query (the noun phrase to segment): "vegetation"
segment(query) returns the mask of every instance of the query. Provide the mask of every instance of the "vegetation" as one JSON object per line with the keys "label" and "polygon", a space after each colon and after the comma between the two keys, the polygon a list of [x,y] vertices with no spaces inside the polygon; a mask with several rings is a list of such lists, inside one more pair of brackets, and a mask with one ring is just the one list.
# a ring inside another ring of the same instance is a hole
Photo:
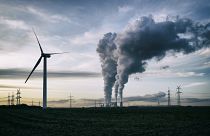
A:
{"label": "vegetation", "polygon": [[123,135],[130,136],[173,136],[210,136],[210,107],[140,107],[118,108],[88,108],[60,109],[50,108],[45,111],[38,107],[33,107],[21,106],[19,107],[0,107],[0,136],[46,136],[89,136],[125,136]]}

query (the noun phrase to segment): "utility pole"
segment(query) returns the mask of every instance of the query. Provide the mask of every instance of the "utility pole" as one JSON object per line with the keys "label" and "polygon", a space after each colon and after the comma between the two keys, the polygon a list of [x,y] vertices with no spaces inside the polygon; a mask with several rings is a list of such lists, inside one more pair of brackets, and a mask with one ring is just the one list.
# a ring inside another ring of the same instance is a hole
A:
{"label": "utility pole", "polygon": [[40,105],[40,100],[39,102],[39,107]]}
{"label": "utility pole", "polygon": [[10,93],[8,93],[8,105],[9,107],[11,103],[9,102],[11,101],[10,98]]}
{"label": "utility pole", "polygon": [[168,106],[172,105],[171,104],[170,95],[170,89],[168,87]]}
{"label": "utility pole", "polygon": [[180,106],[181,106],[180,94],[183,92],[180,92],[181,88],[180,86],[177,86],[177,105]]}
{"label": "utility pole", "polygon": [[72,100],[73,97],[70,92],[69,101],[69,108],[72,108],[72,102],[73,98]]}

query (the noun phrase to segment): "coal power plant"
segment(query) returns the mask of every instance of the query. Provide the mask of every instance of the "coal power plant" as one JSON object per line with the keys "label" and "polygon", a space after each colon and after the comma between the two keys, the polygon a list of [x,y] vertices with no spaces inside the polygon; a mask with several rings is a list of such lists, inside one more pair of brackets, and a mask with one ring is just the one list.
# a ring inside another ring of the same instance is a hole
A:
{"label": "coal power plant", "polygon": [[147,61],[154,59],[157,61],[159,61],[164,58],[168,54],[174,55],[177,53],[189,54],[201,49],[209,47],[210,40],[210,22],[204,24],[202,23],[196,22],[188,18],[182,18],[178,17],[174,18],[167,17],[165,21],[159,22],[155,21],[152,16],[145,16],[137,20],[132,23],[128,24],[126,28],[120,33],[111,32],[104,34],[104,36],[99,42],[96,50],[98,53],[100,58],[103,78],[104,82],[104,92],[105,104],[107,107],[111,105],[112,95],[112,90],[114,90],[115,95],[115,107],[118,103],[118,95],[120,99],[120,104],[119,106],[123,107],[123,90],[125,85],[128,81],[129,75],[137,73],[143,73],[146,69]]}

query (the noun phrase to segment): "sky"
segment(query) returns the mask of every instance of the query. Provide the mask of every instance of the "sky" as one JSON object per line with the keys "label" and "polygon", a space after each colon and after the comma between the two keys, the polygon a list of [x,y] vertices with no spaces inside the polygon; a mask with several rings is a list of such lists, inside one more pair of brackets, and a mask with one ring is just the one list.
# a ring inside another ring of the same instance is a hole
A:
{"label": "sky", "polygon": [[[67,102],[62,100],[67,100],[70,93],[76,101],[75,106],[85,105],[84,99],[100,99],[104,97],[103,87],[103,78],[101,72],[101,65],[98,53],[96,52],[97,44],[104,34],[110,32],[122,32],[129,24],[143,16],[147,16],[152,15],[155,21],[160,22],[165,20],[167,16],[174,17],[178,16],[205,23],[210,21],[210,3],[206,0],[197,0],[193,1],[189,0],[126,0],[108,0],[104,1],[94,0],[61,0],[57,1],[53,0],[29,0],[0,0],[0,96],[2,104],[6,103],[3,98],[7,97],[8,93],[16,92],[17,88],[21,88],[21,95],[24,102],[30,103],[32,99],[36,102],[41,101],[42,95],[42,73],[43,67],[42,62],[37,68],[35,72],[26,84],[24,82],[40,56],[40,51],[37,42],[33,33],[32,28],[36,31],[44,52],[70,52],[65,54],[55,55],[48,59],[48,97],[49,105],[56,106],[68,106]],[[149,95],[153,96],[159,92],[163,92],[167,93],[169,87],[171,91],[171,96],[175,105],[176,101],[176,86],[181,84],[182,92],[181,96],[184,104],[189,105],[210,105],[210,75],[210,49],[206,48],[187,55],[180,54],[168,55],[159,62],[153,59],[149,61],[145,72],[133,74],[129,77],[129,81],[125,86],[124,93],[124,97],[137,97],[139,96],[144,97]],[[152,101],[139,101],[131,102],[128,104],[153,105],[157,103]],[[165,98],[162,99],[164,105],[166,103]]]}

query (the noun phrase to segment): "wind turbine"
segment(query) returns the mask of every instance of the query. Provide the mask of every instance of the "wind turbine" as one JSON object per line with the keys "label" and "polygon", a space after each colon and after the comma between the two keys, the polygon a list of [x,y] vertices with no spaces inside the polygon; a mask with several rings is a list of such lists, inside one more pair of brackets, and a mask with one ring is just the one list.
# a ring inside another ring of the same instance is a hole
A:
{"label": "wind turbine", "polygon": [[[46,109],[47,107],[47,58],[49,58],[52,56],[50,55],[61,54],[63,53],[44,53],[40,43],[36,34],[34,30],[33,31],[33,32],[35,36],[39,46],[41,53],[41,55],[34,67],[29,75],[26,80],[25,82],[26,84],[28,80],[34,71],[40,63],[43,57],[44,60],[43,63],[43,109]],[[65,53],[67,52],[62,52]]]}

